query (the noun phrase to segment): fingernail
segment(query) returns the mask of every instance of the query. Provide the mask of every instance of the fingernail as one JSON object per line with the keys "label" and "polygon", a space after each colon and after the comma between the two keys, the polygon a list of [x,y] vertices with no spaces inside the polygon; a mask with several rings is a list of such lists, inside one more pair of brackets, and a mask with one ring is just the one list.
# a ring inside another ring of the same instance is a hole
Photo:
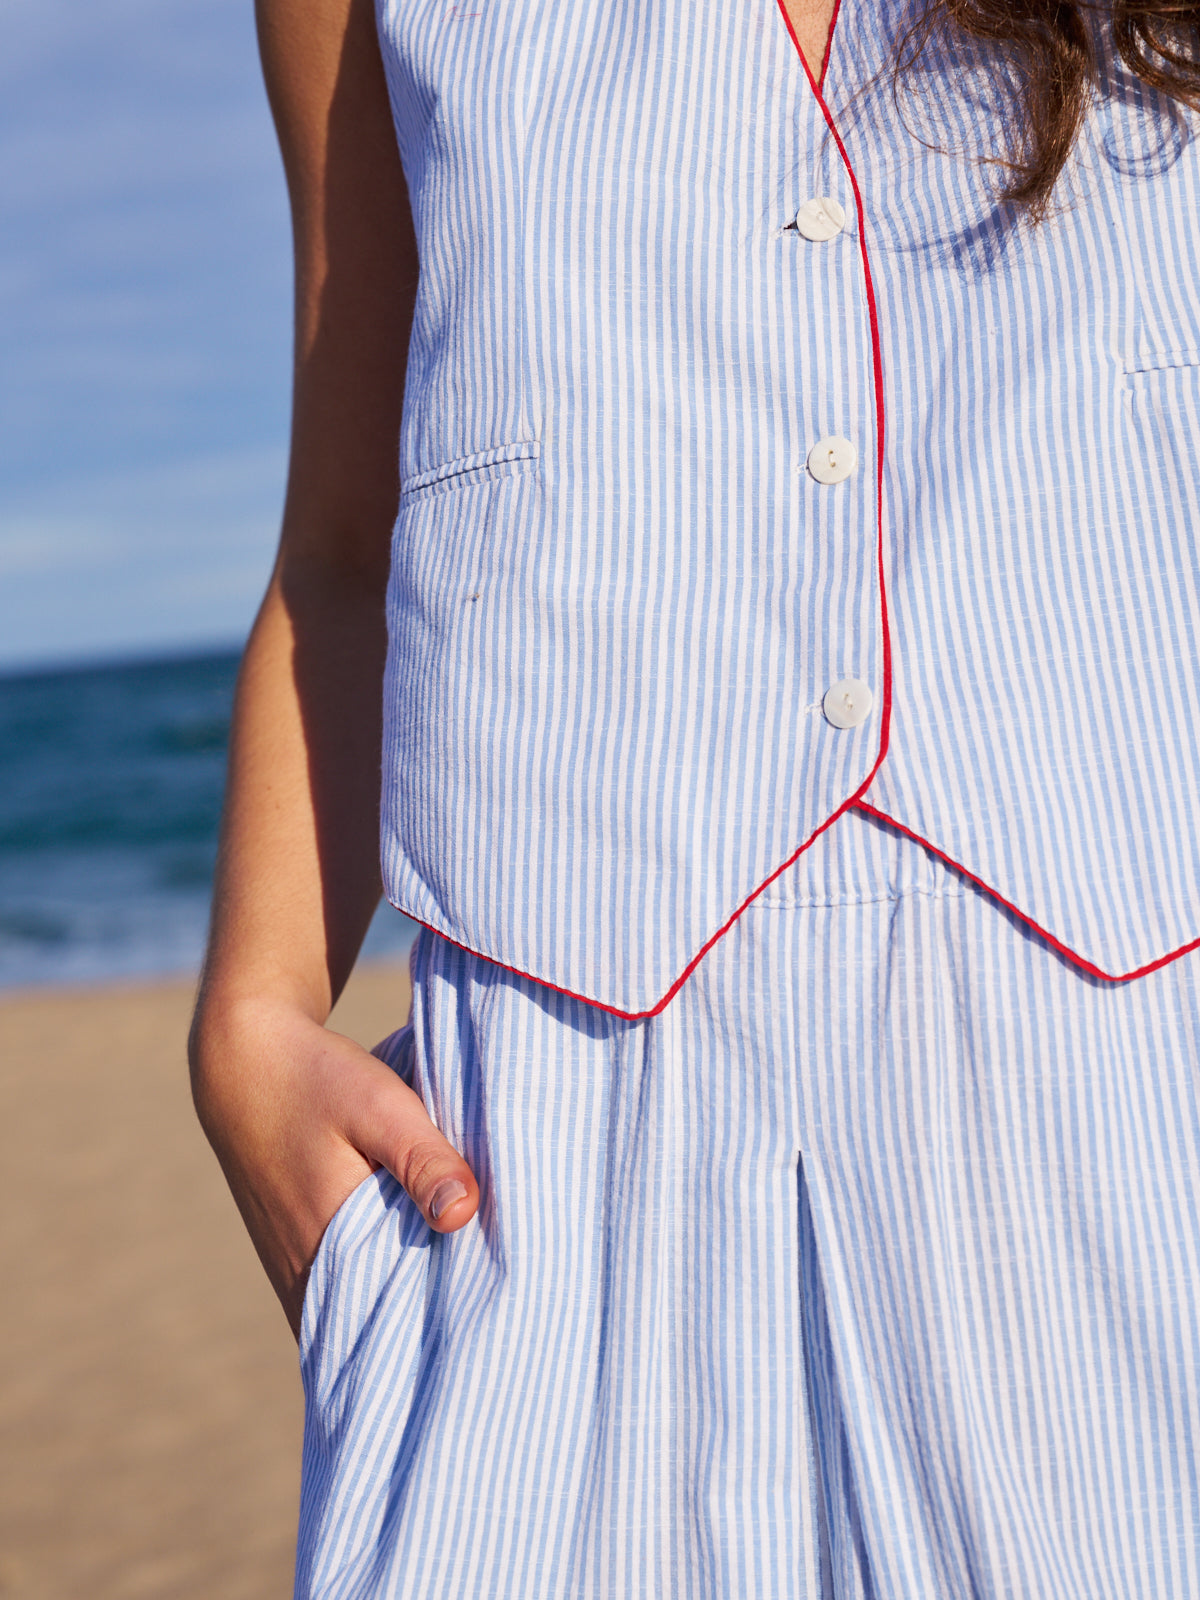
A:
{"label": "fingernail", "polygon": [[430,1214],[435,1221],[452,1205],[459,1200],[466,1197],[468,1192],[466,1186],[458,1179],[447,1179],[438,1185],[430,1199]]}

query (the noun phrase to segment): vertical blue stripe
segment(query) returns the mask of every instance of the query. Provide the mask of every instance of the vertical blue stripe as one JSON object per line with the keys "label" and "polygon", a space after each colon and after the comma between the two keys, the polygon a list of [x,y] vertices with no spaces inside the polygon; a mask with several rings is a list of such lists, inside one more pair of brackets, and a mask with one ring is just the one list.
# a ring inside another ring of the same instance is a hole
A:
{"label": "vertical blue stripe", "polygon": [[416,946],[414,1024],[383,1047],[481,1175],[481,1215],[457,1235],[433,1237],[391,1177],[370,1177],[330,1224],[310,1279],[301,1340],[307,1407],[298,1600],[414,1600],[470,1593],[512,1600],[704,1600],[753,1594],[780,1600],[918,1600],[937,1595],[1189,1600],[1200,1581],[1200,1244],[1194,1222],[1200,1208],[1200,959],[1191,955],[1130,986],[1092,983],[919,846],[850,812],[754,905],[658,1018],[633,1023],[605,1015],[424,934]]}

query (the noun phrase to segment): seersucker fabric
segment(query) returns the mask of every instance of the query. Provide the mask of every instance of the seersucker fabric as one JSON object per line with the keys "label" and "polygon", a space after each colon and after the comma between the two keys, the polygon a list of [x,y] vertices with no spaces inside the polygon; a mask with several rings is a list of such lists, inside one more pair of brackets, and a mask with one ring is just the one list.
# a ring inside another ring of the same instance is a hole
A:
{"label": "seersucker fabric", "polygon": [[935,38],[897,95],[887,66],[912,14],[890,1],[842,0],[820,84],[809,77],[777,0],[378,1],[379,38],[422,259],[399,446],[402,487],[389,594],[381,851],[388,896],[418,921],[411,1024],[379,1046],[479,1176],[480,1214],[458,1233],[434,1236],[393,1178],[374,1173],[332,1218],[310,1273],[300,1339],[306,1406],[296,1600],[1193,1600],[1200,1591],[1200,740],[1200,561],[1200,155],[1192,123],[1103,56],[1103,83],[1046,223],[1035,230],[990,197],[1006,81],[984,54]]}
{"label": "seersucker fabric", "polygon": [[[1104,57],[1104,80],[1046,223],[1034,229],[991,197],[1008,101],[994,61],[935,38],[899,95],[887,68],[910,14],[893,0],[843,0],[820,88],[810,79],[777,0],[582,0],[567,8],[542,0],[379,0],[379,33],[422,260],[400,442],[402,492],[393,548],[382,827],[385,887],[405,912],[460,945],[623,1015],[653,1013],[754,896],[849,804],[864,804],[957,864],[1091,974],[1123,979],[1175,958],[1200,938],[1200,559],[1200,148],[1191,119]],[[848,729],[822,714],[830,686],[853,679],[871,690],[872,714]],[[854,452],[847,476],[819,482],[809,455],[830,438]],[[806,223],[814,202],[845,215],[837,232]]]}
{"label": "seersucker fabric", "polygon": [[423,933],[413,951],[414,1018],[378,1052],[409,1080],[481,1179],[480,1216],[457,1234],[435,1236],[390,1175],[371,1176],[332,1220],[309,1280],[300,1348],[307,1401],[296,1600],[1149,1600],[1192,1600],[1200,1590],[1200,956],[1194,953],[1125,986],[1090,978],[923,847],[854,810],[841,818],[743,915],[658,1017],[620,1020]]}

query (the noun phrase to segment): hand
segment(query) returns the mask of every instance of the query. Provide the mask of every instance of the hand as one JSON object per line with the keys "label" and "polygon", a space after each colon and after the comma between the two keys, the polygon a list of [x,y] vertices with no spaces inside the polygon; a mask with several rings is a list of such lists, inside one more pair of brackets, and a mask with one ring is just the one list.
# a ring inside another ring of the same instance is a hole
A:
{"label": "hand", "polygon": [[322,1235],[336,1209],[369,1173],[383,1165],[397,1178],[435,1231],[449,1233],[465,1225],[478,1210],[479,1191],[468,1165],[432,1123],[419,1097],[391,1070],[353,1042],[325,1028],[293,1005],[243,1001],[233,1008],[203,1007],[193,1028],[190,1051],[194,1100],[202,1125],[220,1161],[250,1236],[297,1339],[307,1276]]}

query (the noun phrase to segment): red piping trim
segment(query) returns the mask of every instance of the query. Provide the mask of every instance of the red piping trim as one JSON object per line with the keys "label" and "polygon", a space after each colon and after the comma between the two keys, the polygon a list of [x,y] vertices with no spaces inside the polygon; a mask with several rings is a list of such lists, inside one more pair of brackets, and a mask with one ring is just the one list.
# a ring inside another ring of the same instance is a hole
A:
{"label": "red piping trim", "polygon": [[989,885],[985,881],[921,835],[865,801],[858,800],[853,803],[860,810],[921,845],[967,879],[1020,920],[1058,953],[1077,967],[1092,976],[1107,982],[1127,982],[1147,975],[1200,948],[1200,937],[1145,965],[1121,974],[1106,972],[1067,946],[1014,904]]}
{"label": "red piping trim", "polygon": [[878,769],[878,761],[862,785],[826,819],[803,844],[750,893],[726,921],[703,945],[661,999],[650,1008],[639,1011],[627,1011],[601,1002],[500,961],[454,939],[399,907],[409,919],[460,950],[489,961],[518,976],[624,1020],[646,1020],[661,1013],[678,992],[705,956],[728,931],[750,905],[807,850],[821,834],[858,802],[858,797],[865,792]]}
{"label": "red piping trim", "polygon": [[[881,345],[877,306],[865,236],[866,232],[864,206],[856,177],[830,111],[808,66],[782,0],[778,0],[779,10],[846,170],[854,197],[859,229],[859,245],[863,268],[871,336],[877,434],[876,472],[877,482],[877,558],[881,616],[883,683],[881,714],[881,740],[878,758],[867,780],[868,785],[885,758],[889,742],[892,698],[892,660],[884,553],[883,506],[883,482],[886,421]],[[841,0],[837,0],[826,48],[826,63],[832,46],[833,34],[840,9]]]}
{"label": "red piping trim", "polygon": [[751,904],[807,850],[820,835],[857,802],[871,784],[885,758],[889,742],[892,695],[891,647],[884,562],[884,536],[882,515],[885,415],[881,349],[876,300],[866,246],[864,208],[857,181],[843,144],[821,90],[841,3],[836,0],[819,78],[814,79],[782,2],[777,0],[781,14],[811,88],[840,154],[852,187],[858,220],[860,249],[871,332],[877,432],[876,472],[877,486],[877,564],[880,598],[883,676],[880,747],[875,762],[866,777],[853,793],[777,868],[743,900],[724,924],[706,941],[655,1006],[634,1012],[607,1005],[477,952],[406,913],[414,921],[456,948],[490,961],[517,976],[627,1021],[644,1020],[659,1014],[675,996],[705,956],[729,930]]}
{"label": "red piping trim", "polygon": [[[835,0],[834,6],[831,17],[829,30],[817,80],[816,87],[819,94],[823,91],[823,86],[830,57],[834,34],[840,10],[841,0]],[[785,12],[785,21],[788,20]]]}
{"label": "red piping trim", "polygon": [[865,242],[864,208],[855,175],[822,92],[842,0],[836,0],[819,75],[814,79],[782,1],[778,0],[779,10],[847,172],[854,193],[872,340],[877,424],[877,554],[880,591],[884,679],[881,713],[882,728],[879,754],[865,781],[821,826],[739,905],[726,922],[710,937],[655,1006],[631,1013],[602,1003],[472,950],[409,914],[411,920],[458,949],[487,960],[517,976],[624,1020],[639,1021],[658,1015],[675,996],[706,955],[765,889],[797,861],[819,836],[852,806],[919,844],[963,876],[1021,921],[1065,959],[1091,976],[1107,982],[1128,982],[1149,974],[1200,948],[1200,937],[1151,962],[1123,974],[1108,973],[1074,951],[979,877],[923,836],[860,798],[871,784],[887,753],[892,699],[891,645],[886,592],[882,517],[885,413],[880,339],[875,294]]}

